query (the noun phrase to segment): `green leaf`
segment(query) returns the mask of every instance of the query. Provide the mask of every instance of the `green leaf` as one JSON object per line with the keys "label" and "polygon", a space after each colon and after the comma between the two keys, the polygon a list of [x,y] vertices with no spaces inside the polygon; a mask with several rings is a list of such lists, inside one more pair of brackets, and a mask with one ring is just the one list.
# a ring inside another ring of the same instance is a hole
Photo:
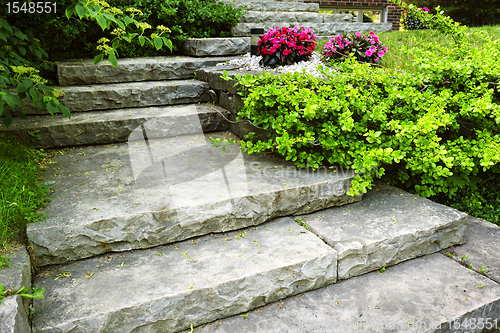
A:
{"label": "green leaf", "polygon": [[77,14],[80,18],[81,19],[85,16],[87,12],[85,8],[79,4],[77,4],[75,8],[75,10]]}
{"label": "green leaf", "polygon": [[71,118],[71,114],[69,108],[68,108],[62,104],[59,104],[59,108],[63,114],[64,115],[69,118]]}
{"label": "green leaf", "polygon": [[54,115],[59,111],[56,105],[51,101],[47,103],[47,108],[48,112],[52,115]]}
{"label": "green leaf", "polygon": [[118,67],[118,62],[116,57],[115,52],[111,52],[109,55],[108,59],[111,64],[116,68]]}
{"label": "green leaf", "polygon": [[155,36],[154,39],[154,45],[157,50],[161,49],[161,48],[163,44],[162,39],[159,37]]}
{"label": "green leaf", "polygon": [[43,299],[44,297],[43,293],[44,295],[45,288],[38,289],[34,288],[32,293],[19,293],[21,297],[36,299]]}
{"label": "green leaf", "polygon": [[99,63],[103,60],[104,54],[100,54],[96,56],[95,55],[93,62],[94,64],[98,64]]}
{"label": "green leaf", "polygon": [[25,92],[30,86],[30,84],[22,83],[24,82],[19,82],[18,86],[17,86],[16,90],[18,94]]}
{"label": "green leaf", "polygon": [[16,105],[13,109],[15,113],[20,119],[27,120],[28,118],[24,113],[20,107]]}
{"label": "green leaf", "polygon": [[106,20],[102,15],[97,15],[95,18],[102,29],[104,31],[107,25]]}
{"label": "green leaf", "polygon": [[161,37],[163,41],[164,45],[165,45],[169,48],[172,53],[173,50],[173,45],[171,41],[167,38],[165,37]]}
{"label": "green leaf", "polygon": [[28,40],[28,37],[20,31],[16,31],[15,30],[14,35],[17,37],[22,40]]}
{"label": "green leaf", "polygon": [[17,105],[24,106],[24,102],[16,96],[8,93],[9,94],[2,95],[2,99],[12,108],[13,108]]}
{"label": "green leaf", "polygon": [[65,14],[68,20],[69,20],[72,15],[73,15],[75,11],[76,3],[70,5],[66,8],[65,13]]}
{"label": "green leaf", "polygon": [[126,29],[125,24],[120,20],[115,20],[116,23],[119,27],[120,28],[124,30]]}
{"label": "green leaf", "polygon": [[1,107],[0,108],[4,110],[0,116],[5,117],[2,119],[2,123],[7,127],[8,127],[11,125],[12,121],[12,116],[7,110],[3,109],[3,103],[0,103]]}
{"label": "green leaf", "polygon": [[118,46],[120,42],[121,41],[117,38],[113,41],[112,46],[115,50]]}
{"label": "green leaf", "polygon": [[145,37],[141,35],[138,37],[138,41],[139,40],[141,46],[144,46],[145,42]]}

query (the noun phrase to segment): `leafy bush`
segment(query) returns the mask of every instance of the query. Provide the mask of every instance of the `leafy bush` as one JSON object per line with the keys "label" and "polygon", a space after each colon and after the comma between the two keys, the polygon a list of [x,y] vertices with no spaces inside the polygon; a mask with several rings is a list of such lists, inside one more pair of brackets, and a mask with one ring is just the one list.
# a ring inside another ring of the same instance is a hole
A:
{"label": "leafy bush", "polygon": [[357,62],[353,53],[346,61],[337,64],[337,72],[325,70],[323,79],[298,73],[276,76],[264,73],[259,76],[238,77],[245,103],[239,114],[239,118],[251,120],[254,125],[270,130],[267,140],[254,141],[251,134],[242,142],[242,147],[250,153],[268,150],[276,151],[300,167],[306,166],[317,168],[322,165],[338,164],[352,169],[357,173],[349,194],[356,194],[370,188],[373,179],[380,177],[391,184],[401,186],[424,197],[440,196],[453,198],[462,190],[472,187],[483,172],[497,168],[500,163],[500,66],[496,55],[500,54],[500,41],[485,42],[483,49],[470,48],[466,41],[463,28],[439,13],[435,16],[426,12],[419,14],[419,20],[435,29],[444,32],[455,41],[450,48],[422,43],[407,51],[407,58],[412,56],[419,71],[415,74],[390,71]]}
{"label": "leafy bush", "polygon": [[260,64],[269,67],[288,65],[305,60],[309,60],[315,46],[316,37],[310,30],[303,27],[296,26],[292,28],[281,27],[277,26],[276,29],[269,30],[258,42],[258,55],[263,55]]}
{"label": "leafy bush", "polygon": [[422,8],[417,8],[415,9],[402,11],[402,14],[400,22],[401,22],[401,26],[406,30],[418,30],[427,29],[430,27],[425,25],[415,16],[415,11],[419,11],[422,10],[428,12],[429,12],[429,10],[426,6]]}
{"label": "leafy bush", "polygon": [[354,55],[358,61],[373,63],[378,63],[387,51],[387,48],[381,44],[378,36],[374,33],[371,30],[368,35],[362,34],[359,31],[354,34],[341,34],[332,39],[324,45],[324,49],[321,53],[325,60],[343,60],[349,57],[350,53]]}

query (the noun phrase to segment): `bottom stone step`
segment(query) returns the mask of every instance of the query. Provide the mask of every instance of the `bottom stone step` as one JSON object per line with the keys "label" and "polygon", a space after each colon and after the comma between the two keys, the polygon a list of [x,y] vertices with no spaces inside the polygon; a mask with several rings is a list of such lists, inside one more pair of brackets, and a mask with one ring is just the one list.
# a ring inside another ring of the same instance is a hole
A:
{"label": "bottom stone step", "polygon": [[316,290],[285,299],[254,310],[241,316],[235,316],[221,320],[183,332],[202,333],[216,332],[221,333],[253,333],[257,332],[274,333],[299,333],[310,332],[333,333],[368,332],[372,333],[451,332],[471,333],[482,332],[496,332],[500,325],[500,285],[485,277],[466,268],[441,254],[433,254],[393,266],[380,273],[374,272]]}
{"label": "bottom stone step", "polygon": [[45,287],[45,299],[35,300],[34,306],[36,314],[33,321],[34,332],[69,332],[73,333],[96,332],[174,332],[253,309],[295,294],[314,289],[336,282],[336,252],[290,218],[281,218],[260,226],[229,233],[205,236],[180,243],[149,249],[102,256],[65,265],[43,268],[34,281],[38,288]]}

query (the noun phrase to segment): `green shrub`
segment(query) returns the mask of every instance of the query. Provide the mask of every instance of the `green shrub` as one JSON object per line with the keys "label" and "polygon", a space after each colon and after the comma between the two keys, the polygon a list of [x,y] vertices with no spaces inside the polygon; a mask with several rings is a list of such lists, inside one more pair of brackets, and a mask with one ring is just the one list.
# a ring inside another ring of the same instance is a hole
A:
{"label": "green shrub", "polygon": [[445,14],[450,16],[454,20],[468,26],[473,26],[494,25],[500,23],[500,0],[483,0],[479,1],[473,0],[462,0],[460,1],[454,1],[451,6],[444,8]]}
{"label": "green shrub", "polygon": [[[437,44],[417,43],[415,47],[406,51],[406,57],[412,57],[418,70],[415,74],[393,72],[359,63],[352,57],[336,67],[340,73],[325,71],[325,80],[301,74],[246,76],[238,79],[246,103],[239,113],[239,118],[251,120],[254,125],[271,130],[268,140],[254,142],[251,135],[241,144],[250,154],[266,150],[276,151],[300,167],[305,166],[316,168],[321,165],[336,164],[351,168],[358,173],[352,184],[351,194],[365,192],[374,178],[382,177],[391,184],[401,186],[424,197],[439,196],[454,197],[460,190],[472,187],[477,176],[499,165],[500,159],[500,62],[496,61],[500,50],[500,41],[487,41],[481,50],[469,46],[466,41],[464,29],[440,14],[435,16],[425,13],[419,19],[446,33],[442,38],[453,38],[454,42],[449,48]],[[386,174],[386,169],[396,167],[394,172]]]}

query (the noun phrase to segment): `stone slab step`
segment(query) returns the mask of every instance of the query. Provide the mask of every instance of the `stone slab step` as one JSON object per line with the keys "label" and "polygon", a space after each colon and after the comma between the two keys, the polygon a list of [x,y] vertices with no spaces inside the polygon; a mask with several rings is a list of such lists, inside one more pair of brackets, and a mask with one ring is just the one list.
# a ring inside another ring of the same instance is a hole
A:
{"label": "stone slab step", "polygon": [[[300,22],[281,22],[275,21],[273,22],[261,22],[259,28],[262,28],[267,31],[276,27],[277,26],[285,26],[296,25],[303,26],[310,29],[315,35],[324,36],[337,35],[344,32],[351,33],[358,31],[368,31],[381,32],[379,31],[387,32],[392,30],[392,23],[309,23],[306,25]],[[231,29],[235,36],[250,36],[250,29],[255,28],[255,23],[240,23]]]}
{"label": "stone slab step", "polygon": [[235,2],[231,0],[224,0],[225,3],[231,3],[235,6],[246,6],[245,11],[280,12],[312,12],[319,13],[319,4],[317,3],[287,2],[268,1],[266,2],[259,1],[249,2]]}
{"label": "stone slab step", "polygon": [[81,147],[56,157],[54,164],[48,165],[44,178],[54,192],[51,201],[44,211],[49,215],[46,220],[28,225],[27,230],[29,240],[34,249],[37,265],[61,263],[109,252],[151,247],[174,242],[214,232],[222,232],[258,225],[280,216],[303,214],[334,206],[339,206],[361,200],[361,196],[347,196],[354,175],[352,171],[332,172],[323,169],[315,172],[304,168],[298,170],[293,164],[267,154],[247,155],[241,152],[238,143],[227,145],[224,153],[220,148],[209,145],[211,138],[232,138],[237,141],[237,137],[230,133],[211,134],[203,135],[200,125],[198,135],[163,138],[151,131],[146,126],[137,128],[129,137],[129,143],[95,147]]}
{"label": "stone slab step", "polygon": [[196,105],[164,106],[145,108],[135,108],[105,111],[94,111],[74,113],[70,119],[62,115],[54,117],[50,116],[30,116],[28,120],[22,120],[15,117],[12,125],[7,128],[0,124],[0,135],[14,135],[22,141],[31,143],[33,138],[28,132],[35,132],[41,139],[33,142],[35,145],[46,148],[75,147],[73,146],[104,144],[126,142],[133,131],[143,124],[149,132],[154,131],[166,137],[187,134],[197,134],[200,127],[203,132],[210,132],[227,130],[229,124],[223,120],[229,116],[229,112],[222,108],[211,104],[203,105]]}
{"label": "stone slab step", "polygon": [[340,14],[330,14],[307,12],[286,12],[264,11],[249,11],[240,18],[240,23],[261,23],[266,24],[270,22],[298,22],[298,25],[302,25],[307,28],[313,23],[352,23],[353,19],[352,15]]}
{"label": "stone slab step", "polygon": [[[181,52],[184,54],[198,57],[228,55],[242,55],[250,52],[250,37],[228,37],[226,38],[190,38],[185,40],[181,47]],[[231,56],[228,60],[233,58]]]}
{"label": "stone slab step", "polygon": [[282,218],[258,227],[224,234],[209,235],[175,244],[151,249],[104,256],[40,270],[35,282],[40,287],[45,287],[45,299],[34,300],[35,316],[32,323],[38,332],[70,332],[74,333],[95,332],[174,332],[252,309],[289,296],[336,282],[336,253],[319,239],[298,225],[291,218]]}
{"label": "stone slab step", "polygon": [[[101,84],[59,87],[65,94],[58,99],[73,112],[75,112],[116,109],[138,107],[160,106],[206,102],[210,100],[208,85],[207,83],[195,80],[173,80],[169,81],[148,81],[142,82],[120,83]],[[25,107],[25,114],[31,115],[36,114],[49,114],[41,109]]]}
{"label": "stone slab step", "polygon": [[468,269],[438,253],[399,264],[388,268],[382,273],[373,272],[316,290],[294,296],[245,313],[245,317],[238,315],[182,332],[205,333],[213,332],[222,333],[234,333],[236,327],[238,332],[245,333],[263,332],[270,333],[298,333],[311,332],[334,333],[361,332],[380,333],[397,332],[401,333],[418,332],[465,332],[469,333],[496,332],[500,325],[500,285],[491,280]]}
{"label": "stone slab step", "polygon": [[61,61],[57,64],[59,86],[80,85],[102,83],[114,83],[148,81],[175,80],[190,79],[194,78],[194,71],[201,68],[215,66],[217,63],[226,62],[234,57],[196,58],[184,56],[174,56],[172,57],[123,58],[118,58],[118,68],[113,67],[107,60],[95,65],[92,59],[73,60]]}
{"label": "stone slab step", "polygon": [[307,224],[312,231],[338,252],[338,279],[346,279],[396,264],[400,262],[424,255],[434,253],[451,246],[465,243],[468,218],[467,214],[454,209],[411,194],[383,183],[377,183],[373,189],[367,192],[362,201],[341,207],[335,207],[298,217]]}
{"label": "stone slab step", "polygon": [[24,308],[22,299],[20,295],[14,295],[0,300],[0,332],[5,333],[27,333],[31,332],[31,327],[28,321],[28,317]]}

